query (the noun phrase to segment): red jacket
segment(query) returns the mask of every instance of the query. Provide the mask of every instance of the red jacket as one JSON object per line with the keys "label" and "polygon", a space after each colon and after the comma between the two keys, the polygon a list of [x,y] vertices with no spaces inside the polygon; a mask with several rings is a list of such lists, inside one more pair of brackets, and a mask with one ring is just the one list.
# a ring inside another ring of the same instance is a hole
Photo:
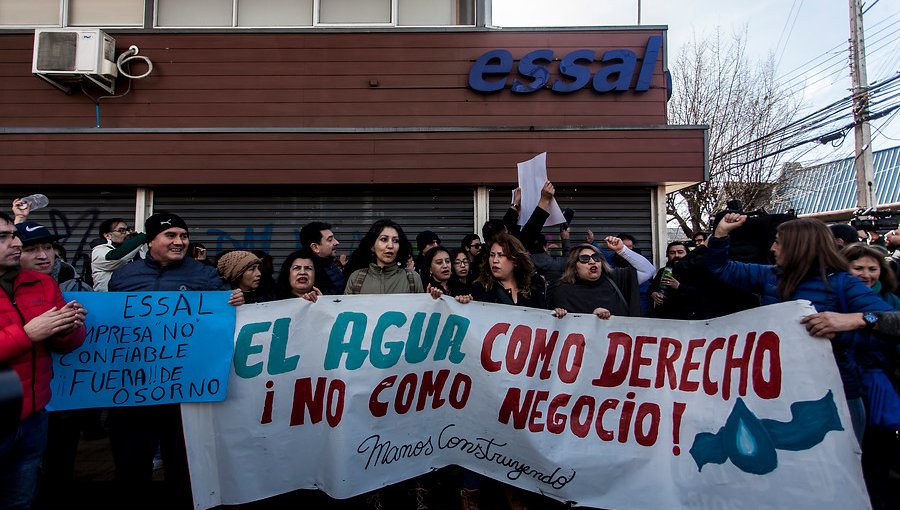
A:
{"label": "red jacket", "polygon": [[0,291],[0,362],[12,367],[18,374],[23,388],[23,404],[21,419],[25,419],[32,414],[44,408],[51,398],[50,382],[52,375],[52,361],[50,352],[69,352],[80,346],[86,337],[84,325],[66,336],[57,335],[40,342],[32,342],[25,332],[23,325],[53,307],[62,308],[65,304],[57,283],[49,276],[33,271],[22,269],[14,282],[14,295],[15,307],[6,292]]}

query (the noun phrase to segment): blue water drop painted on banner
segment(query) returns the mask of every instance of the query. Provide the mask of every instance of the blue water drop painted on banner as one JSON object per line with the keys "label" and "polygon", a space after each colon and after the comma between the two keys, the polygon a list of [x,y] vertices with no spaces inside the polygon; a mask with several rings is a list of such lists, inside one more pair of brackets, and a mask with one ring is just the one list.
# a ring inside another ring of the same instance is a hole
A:
{"label": "blue water drop painted on banner", "polygon": [[777,454],[772,440],[760,421],[747,407],[742,398],[738,398],[732,411],[723,428],[720,432],[724,441],[724,447],[733,464],[743,471],[756,474],[766,474],[777,468]]}
{"label": "blue water drop painted on banner", "polygon": [[790,405],[792,419],[788,423],[769,419],[759,419],[746,405],[742,399],[738,398],[724,425],[716,433],[702,432],[696,434],[690,453],[700,471],[708,463],[721,464],[729,460],[738,468],[748,473],[763,475],[771,472],[778,467],[777,450],[801,451],[812,448],[822,442],[827,432],[844,430],[839,417],[832,392],[828,391],[820,400],[795,402]]}
{"label": "blue water drop painted on banner", "polygon": [[742,420],[739,420],[737,434],[737,450],[744,455],[749,456],[753,456],[756,452],[756,442],[746,426]]}

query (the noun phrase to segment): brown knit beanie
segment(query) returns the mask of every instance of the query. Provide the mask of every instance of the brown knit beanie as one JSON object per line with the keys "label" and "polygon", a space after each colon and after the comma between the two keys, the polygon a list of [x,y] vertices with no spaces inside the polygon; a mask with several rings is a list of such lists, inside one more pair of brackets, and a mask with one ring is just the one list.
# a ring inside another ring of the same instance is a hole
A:
{"label": "brown knit beanie", "polygon": [[249,267],[260,262],[259,258],[251,252],[236,250],[221,255],[218,261],[217,268],[221,276],[228,282],[233,282],[239,279]]}

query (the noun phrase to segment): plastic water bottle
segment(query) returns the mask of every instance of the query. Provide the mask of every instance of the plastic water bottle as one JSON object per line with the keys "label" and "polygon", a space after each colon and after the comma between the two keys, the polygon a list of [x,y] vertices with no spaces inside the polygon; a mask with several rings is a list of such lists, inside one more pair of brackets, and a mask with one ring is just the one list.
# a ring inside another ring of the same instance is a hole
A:
{"label": "plastic water bottle", "polygon": [[31,211],[46,207],[49,203],[49,199],[45,195],[41,194],[34,194],[20,199],[28,206],[24,207],[20,205],[20,209],[26,209],[29,205]]}

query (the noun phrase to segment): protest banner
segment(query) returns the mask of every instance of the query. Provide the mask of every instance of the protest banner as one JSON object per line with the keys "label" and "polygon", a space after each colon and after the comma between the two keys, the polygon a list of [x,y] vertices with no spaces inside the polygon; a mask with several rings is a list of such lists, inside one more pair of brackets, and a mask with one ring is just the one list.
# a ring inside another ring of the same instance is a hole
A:
{"label": "protest banner", "polygon": [[81,347],[69,353],[53,355],[52,397],[48,409],[57,410],[98,407],[132,406],[184,402],[222,401],[226,395],[226,384],[232,358],[235,309],[228,305],[229,292],[175,292],[111,293],[71,292],[64,295],[66,300],[77,299],[88,311],[85,321],[86,339]]}
{"label": "protest banner", "polygon": [[480,303],[462,305],[447,297],[436,301],[425,295],[323,297],[315,304],[298,299],[240,307],[237,314],[234,361],[225,402],[182,405],[195,507],[203,510],[220,504],[239,504],[303,488],[318,488],[337,498],[346,498],[453,464],[515,486],[579,505],[611,509],[744,508],[844,509],[869,507],[860,467],[860,456],[829,342],[809,336],[798,320],[813,310],[808,302],[783,303],[708,321],[673,321],[617,317],[604,322],[589,314],[553,318],[549,311]]}

